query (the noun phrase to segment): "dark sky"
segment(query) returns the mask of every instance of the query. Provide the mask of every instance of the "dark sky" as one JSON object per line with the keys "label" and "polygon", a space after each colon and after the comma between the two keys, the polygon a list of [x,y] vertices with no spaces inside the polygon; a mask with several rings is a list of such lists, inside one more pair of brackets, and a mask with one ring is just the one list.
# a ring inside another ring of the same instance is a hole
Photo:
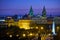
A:
{"label": "dark sky", "polygon": [[59,15],[60,13],[60,0],[0,0],[0,15],[10,15],[19,14],[23,14],[28,13],[31,6],[32,6],[33,9],[35,14],[39,13],[37,12],[41,13],[42,10],[41,10],[43,7],[44,5],[46,7],[47,13],[48,14],[52,13],[50,14],[55,13],[55,15]]}

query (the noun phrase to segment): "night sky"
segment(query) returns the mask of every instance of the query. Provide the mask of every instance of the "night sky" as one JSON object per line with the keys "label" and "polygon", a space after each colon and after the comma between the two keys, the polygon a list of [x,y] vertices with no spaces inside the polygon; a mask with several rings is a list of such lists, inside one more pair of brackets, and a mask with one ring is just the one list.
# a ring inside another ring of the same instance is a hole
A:
{"label": "night sky", "polygon": [[54,15],[58,15],[59,17],[60,13],[60,0],[0,0],[0,15],[13,15],[17,14],[18,15],[23,15],[29,12],[30,7],[32,6],[33,10],[34,10],[34,14],[40,13],[41,14],[43,6],[45,6],[46,7],[47,15],[51,15],[49,14]]}

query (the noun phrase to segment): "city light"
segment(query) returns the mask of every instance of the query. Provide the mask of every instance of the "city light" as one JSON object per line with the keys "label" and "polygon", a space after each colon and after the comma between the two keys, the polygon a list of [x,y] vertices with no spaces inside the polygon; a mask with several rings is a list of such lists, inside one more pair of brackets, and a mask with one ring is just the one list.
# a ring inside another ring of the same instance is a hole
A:
{"label": "city light", "polygon": [[5,33],[8,35],[9,35],[9,32]]}
{"label": "city light", "polygon": [[28,29],[30,29],[30,25],[29,27],[30,23],[30,20],[21,20],[18,22],[18,26],[21,28],[23,28],[27,30]]}
{"label": "city light", "polygon": [[38,29],[38,26],[36,26],[36,29]]}
{"label": "city light", "polygon": [[42,26],[41,29],[44,29]]}
{"label": "city light", "polygon": [[27,36],[25,35],[27,34],[23,34],[23,37]]}
{"label": "city light", "polygon": [[56,28],[58,32],[60,28],[59,27],[58,25]]}
{"label": "city light", "polygon": [[6,18],[13,18],[11,17],[7,16],[9,17]]}
{"label": "city light", "polygon": [[17,34],[16,36],[18,37],[20,35]]}
{"label": "city light", "polygon": [[1,21],[6,21],[4,20],[0,20]]}
{"label": "city light", "polygon": [[30,27],[30,29],[33,29],[35,27]]}
{"label": "city light", "polygon": [[9,35],[10,39],[12,36],[13,35]]}
{"label": "city light", "polygon": [[0,37],[1,35],[0,39],[3,40],[60,40],[60,0],[59,1],[57,0],[27,0],[29,1],[25,0],[4,0],[2,1],[0,0],[0,35],[1,33]]}
{"label": "city light", "polygon": [[52,35],[50,34],[49,32],[48,36]]}

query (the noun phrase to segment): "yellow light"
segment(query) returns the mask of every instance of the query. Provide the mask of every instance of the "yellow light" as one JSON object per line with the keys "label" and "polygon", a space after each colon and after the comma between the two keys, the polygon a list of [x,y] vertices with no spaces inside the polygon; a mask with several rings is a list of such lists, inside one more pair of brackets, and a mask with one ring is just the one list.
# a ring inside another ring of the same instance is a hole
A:
{"label": "yellow light", "polygon": [[33,27],[29,27],[32,29],[33,29]]}
{"label": "yellow light", "polygon": [[38,27],[35,28],[38,29]]}
{"label": "yellow light", "polygon": [[44,29],[42,26],[41,29]]}
{"label": "yellow light", "polygon": [[35,36],[37,37],[38,36],[38,32]]}
{"label": "yellow light", "polygon": [[30,20],[19,20],[18,24],[19,28],[30,29],[30,25],[29,27],[30,23]]}
{"label": "yellow light", "polygon": [[34,34],[31,33],[28,35],[32,36]]}
{"label": "yellow light", "polygon": [[11,17],[6,17],[9,18],[13,18]]}
{"label": "yellow light", "polygon": [[13,35],[9,35],[10,39],[12,36]]}
{"label": "yellow light", "polygon": [[49,36],[51,36],[50,32],[48,35]]}
{"label": "yellow light", "polygon": [[18,37],[20,35],[17,34],[16,36]]}
{"label": "yellow light", "polygon": [[8,35],[9,33],[10,32],[5,33]]}
{"label": "yellow light", "polygon": [[23,37],[27,36],[25,35],[27,34],[23,34]]}

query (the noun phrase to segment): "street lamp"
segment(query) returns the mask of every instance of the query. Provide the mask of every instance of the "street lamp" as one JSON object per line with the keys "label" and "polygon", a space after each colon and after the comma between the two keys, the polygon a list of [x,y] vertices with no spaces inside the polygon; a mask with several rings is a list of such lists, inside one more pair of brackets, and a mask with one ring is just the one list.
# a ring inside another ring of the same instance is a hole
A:
{"label": "street lamp", "polygon": [[41,27],[42,30],[45,28]]}
{"label": "street lamp", "polygon": [[27,36],[25,35],[27,34],[23,34],[23,37]]}
{"label": "street lamp", "polygon": [[12,38],[12,35],[9,35],[10,38]]}

